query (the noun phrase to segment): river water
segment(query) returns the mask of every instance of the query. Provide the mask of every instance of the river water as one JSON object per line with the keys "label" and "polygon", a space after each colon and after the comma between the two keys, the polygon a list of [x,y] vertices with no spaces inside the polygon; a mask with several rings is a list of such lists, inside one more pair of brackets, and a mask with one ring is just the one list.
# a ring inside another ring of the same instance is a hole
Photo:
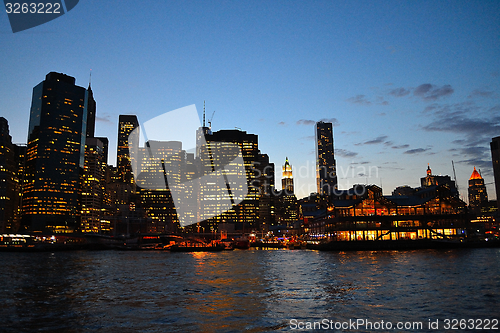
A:
{"label": "river water", "polygon": [[[442,332],[445,319],[500,319],[500,249],[476,249],[340,252],[322,252],[307,250],[255,250],[251,249],[212,253],[129,252],[119,251],[84,251],[45,253],[0,253],[0,331],[15,332],[273,332],[295,331],[325,320],[335,330],[334,324],[362,319],[376,324],[381,322],[422,323],[422,329],[403,329],[390,331],[438,331],[428,327],[430,322],[438,321]],[[373,331],[363,326],[355,331]],[[343,330],[354,331],[352,327]]]}

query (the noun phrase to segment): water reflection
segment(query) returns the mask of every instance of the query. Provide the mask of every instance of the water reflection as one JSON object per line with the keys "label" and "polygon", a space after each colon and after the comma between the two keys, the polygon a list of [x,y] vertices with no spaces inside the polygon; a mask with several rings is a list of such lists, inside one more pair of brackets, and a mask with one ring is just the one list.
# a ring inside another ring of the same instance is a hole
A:
{"label": "water reflection", "polygon": [[118,252],[0,253],[2,264],[0,268],[0,330],[10,332],[29,332],[37,330],[68,332],[106,331],[111,332],[268,332],[289,330],[289,320],[293,318],[311,321],[325,318],[338,321],[361,318],[390,321],[441,319],[454,317],[461,318],[495,318],[499,304],[500,272],[500,249],[476,249],[475,250],[342,252],[238,250],[218,253]]}

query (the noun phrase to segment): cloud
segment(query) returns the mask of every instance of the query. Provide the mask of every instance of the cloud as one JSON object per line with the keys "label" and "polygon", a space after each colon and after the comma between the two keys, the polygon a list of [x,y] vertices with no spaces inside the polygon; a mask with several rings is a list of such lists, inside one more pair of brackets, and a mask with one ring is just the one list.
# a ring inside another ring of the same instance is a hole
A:
{"label": "cloud", "polygon": [[357,95],[354,97],[349,98],[345,101],[351,102],[349,103],[364,105],[369,105],[373,104],[371,102],[367,100],[365,95]]}
{"label": "cloud", "polygon": [[296,122],[297,125],[313,125],[317,122],[313,120],[311,120],[301,119]]}
{"label": "cloud", "polygon": [[444,96],[451,95],[454,91],[451,85],[445,85],[441,87],[438,87],[434,85],[428,83],[426,84],[422,84],[417,87],[413,92],[414,95],[421,98],[425,101],[434,101]]}
{"label": "cloud", "polygon": [[476,89],[477,90],[472,91],[472,92],[468,97],[469,99],[474,98],[478,98],[476,97],[483,98],[487,98],[495,96],[493,91],[489,91]]}
{"label": "cloud", "polygon": [[96,121],[106,123],[112,123],[111,119],[110,121],[110,116],[108,115],[106,115],[103,117],[96,116]]}
{"label": "cloud", "polygon": [[315,136],[304,136],[306,137],[302,137],[299,139],[308,141],[312,140],[315,140]]}
{"label": "cloud", "polygon": [[283,126],[287,124],[283,121],[282,121],[277,124],[281,126]]}
{"label": "cloud", "polygon": [[323,118],[319,120],[326,123],[332,123],[332,126],[336,127],[340,125],[339,121],[335,118]]}
{"label": "cloud", "polygon": [[397,145],[390,147],[393,149],[405,149],[410,147],[410,145],[408,144],[405,144],[401,145]]}
{"label": "cloud", "polygon": [[338,156],[346,158],[350,158],[354,157],[358,155],[358,153],[351,151],[343,149],[334,149],[334,154]]}
{"label": "cloud", "polygon": [[387,135],[382,135],[374,139],[366,141],[362,143],[357,143],[354,145],[358,146],[363,145],[368,145],[384,143],[388,137]]}
{"label": "cloud", "polygon": [[[336,127],[340,125],[339,121],[335,118],[323,118],[318,121],[321,121],[327,123],[332,123],[332,127]],[[313,125],[317,123],[317,121],[308,119],[301,119],[296,122],[297,125]]]}
{"label": "cloud", "polygon": [[404,152],[404,154],[419,154],[430,150],[432,148],[417,148],[415,149],[411,149]]}
{"label": "cloud", "polygon": [[450,132],[468,136],[469,139],[476,140],[481,137],[487,139],[497,136],[500,131],[500,116],[493,117],[489,119],[473,118],[469,118],[465,116],[454,114],[449,115],[451,116],[444,116],[440,117],[422,128],[427,131]]}
{"label": "cloud", "polygon": [[401,88],[397,88],[390,91],[389,90],[389,95],[395,96],[396,97],[402,97],[406,96],[410,94],[410,90],[402,87]]}

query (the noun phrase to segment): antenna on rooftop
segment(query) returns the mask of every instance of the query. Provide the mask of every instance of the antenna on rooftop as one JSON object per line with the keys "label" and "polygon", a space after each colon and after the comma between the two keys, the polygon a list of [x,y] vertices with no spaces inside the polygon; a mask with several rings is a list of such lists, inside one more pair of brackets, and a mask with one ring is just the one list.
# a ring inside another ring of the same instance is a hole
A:
{"label": "antenna on rooftop", "polygon": [[456,174],[454,165],[454,161],[452,160],[453,175],[454,175],[455,186],[457,190],[457,192],[459,192],[459,188],[456,178]]}
{"label": "antenna on rooftop", "polygon": [[203,116],[203,127],[205,127],[205,99],[204,101]]}

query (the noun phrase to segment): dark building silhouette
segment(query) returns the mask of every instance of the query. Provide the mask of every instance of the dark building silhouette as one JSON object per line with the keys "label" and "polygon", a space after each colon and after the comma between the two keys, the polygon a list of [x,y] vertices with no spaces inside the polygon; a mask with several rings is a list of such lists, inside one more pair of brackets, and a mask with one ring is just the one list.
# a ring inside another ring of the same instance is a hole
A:
{"label": "dark building silhouette", "polygon": [[117,168],[118,174],[121,179],[124,183],[134,184],[134,178],[132,173],[130,149],[130,146],[134,144],[138,144],[138,137],[136,143],[132,142],[129,142],[129,136],[135,128],[139,127],[139,123],[137,117],[134,115],[119,115],[118,135],[117,158]]}
{"label": "dark building silhouette", "polygon": [[337,189],[337,183],[336,164],[334,155],[333,127],[332,123],[326,123],[321,121],[316,123],[315,131],[316,145],[316,156],[317,186],[317,190],[320,195],[328,195]]}
{"label": "dark building silhouette", "polygon": [[87,91],[87,95],[85,107],[87,111],[86,130],[86,136],[89,137],[94,137],[95,135],[95,131],[96,109],[96,103],[94,99],[92,90],[91,89],[90,82]]}
{"label": "dark building silhouette", "polygon": [[259,187],[259,217],[260,229],[264,231],[268,231],[270,226],[275,224],[277,198],[275,195],[275,168],[274,163],[271,163],[267,154],[259,153],[258,160],[256,167],[260,174],[258,178],[258,182],[253,184]]}
{"label": "dark building silhouette", "polygon": [[421,187],[424,188],[437,185],[444,185],[449,187],[452,194],[453,195],[458,198],[458,191],[456,187],[455,181],[451,180],[450,176],[446,175],[433,175],[430,166],[428,165],[426,177],[422,177],[421,180]]}
{"label": "dark building silhouette", "polygon": [[89,100],[89,90],[75,85],[75,78],[64,74],[52,72],[47,75],[45,80],[33,88],[27,144],[25,180],[23,191],[23,219],[22,224],[24,228],[31,231],[70,232],[75,230],[79,223],[80,210],[79,205],[80,179],[83,171],[85,147],[85,138],[87,131],[87,104]]}
{"label": "dark building silhouette", "polygon": [[470,212],[476,215],[480,215],[482,207],[486,205],[488,201],[488,197],[484,180],[474,166],[474,169],[469,180],[469,186],[468,190],[469,200],[469,208]]}
{"label": "dark building silhouette", "polygon": [[500,136],[494,138],[492,138],[492,142],[490,144],[492,158],[493,170],[494,174],[495,188],[497,200],[497,206],[500,210]]}
{"label": "dark building silhouette", "polygon": [[8,121],[4,118],[0,116],[0,234],[9,231],[16,231],[17,212],[19,201],[19,197],[18,193],[19,187],[19,181],[17,175],[18,166],[16,161],[15,146],[12,142],[9,130]]}

